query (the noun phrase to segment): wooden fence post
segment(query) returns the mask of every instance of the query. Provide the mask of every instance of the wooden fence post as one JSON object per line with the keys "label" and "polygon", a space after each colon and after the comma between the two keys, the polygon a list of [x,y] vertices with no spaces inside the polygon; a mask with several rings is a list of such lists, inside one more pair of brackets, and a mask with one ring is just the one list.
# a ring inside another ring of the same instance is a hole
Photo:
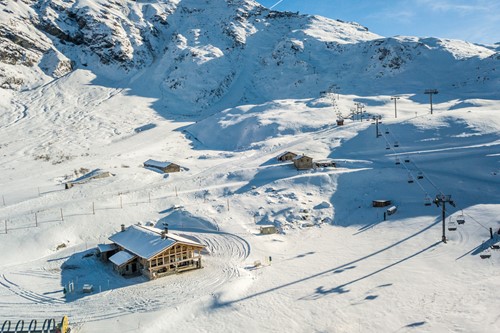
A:
{"label": "wooden fence post", "polygon": [[60,209],[61,221],[64,221],[63,211],[62,208]]}

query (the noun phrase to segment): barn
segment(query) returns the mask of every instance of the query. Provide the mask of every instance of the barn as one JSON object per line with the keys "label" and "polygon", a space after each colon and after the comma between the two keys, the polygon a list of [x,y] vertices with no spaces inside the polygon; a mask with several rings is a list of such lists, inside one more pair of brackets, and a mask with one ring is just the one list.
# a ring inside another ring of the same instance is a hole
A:
{"label": "barn", "polygon": [[298,155],[294,153],[289,151],[287,151],[277,156],[277,160],[280,161],[284,162],[285,161],[291,161]]}
{"label": "barn", "polygon": [[180,172],[180,166],[174,163],[165,161],[158,161],[150,159],[144,162],[144,167],[147,168],[152,168],[158,170],[159,170],[165,173]]}
{"label": "barn", "polygon": [[107,246],[99,245],[104,249],[113,249],[114,254],[109,256],[109,260],[113,265],[114,269],[121,275],[143,275],[152,279],[189,270],[202,268],[201,252],[205,246],[198,242],[169,232],[168,228],[160,229],[153,227],[141,225],[132,225],[127,228],[123,224],[121,231],[108,238],[112,242],[111,246]]}
{"label": "barn", "polygon": [[305,170],[312,169],[313,167],[313,160],[312,158],[305,155],[300,155],[302,156],[296,156],[293,160],[293,162],[297,170]]}

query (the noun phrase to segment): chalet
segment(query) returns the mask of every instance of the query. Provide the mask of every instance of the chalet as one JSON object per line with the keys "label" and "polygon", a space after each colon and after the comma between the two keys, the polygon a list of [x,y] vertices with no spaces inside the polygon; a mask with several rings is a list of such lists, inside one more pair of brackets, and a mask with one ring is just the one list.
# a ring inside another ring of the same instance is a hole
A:
{"label": "chalet", "polygon": [[298,155],[292,152],[287,151],[277,156],[277,160],[280,161],[291,161]]}
{"label": "chalet", "polygon": [[151,279],[152,279],[189,270],[202,268],[201,256],[201,252],[205,246],[202,244],[192,240],[169,232],[167,227],[163,230],[154,227],[141,225],[133,225],[126,228],[122,224],[122,230],[108,238],[113,243],[107,246],[99,245],[105,250],[106,256],[113,265],[114,269],[122,275],[133,275],[142,274]]}
{"label": "chalet", "polygon": [[150,159],[144,162],[144,167],[147,168],[152,168],[158,170],[159,170],[165,173],[180,172],[180,166],[174,163],[170,162],[164,162]]}
{"label": "chalet", "polygon": [[313,159],[310,157],[303,155],[299,156],[296,156],[293,160],[293,162],[297,170],[303,170],[312,169],[313,167]]}

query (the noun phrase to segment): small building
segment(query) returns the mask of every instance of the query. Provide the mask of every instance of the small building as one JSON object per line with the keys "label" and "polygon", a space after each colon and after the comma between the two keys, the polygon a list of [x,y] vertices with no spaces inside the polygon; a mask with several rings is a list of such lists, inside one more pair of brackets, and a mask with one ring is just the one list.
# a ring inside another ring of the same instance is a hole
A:
{"label": "small building", "polygon": [[391,201],[389,200],[373,200],[372,202],[372,206],[375,207],[385,207],[391,205]]}
{"label": "small building", "polygon": [[91,181],[92,180],[110,177],[114,175],[112,173],[108,171],[104,171],[100,169],[95,169],[76,179],[65,183],[65,189],[69,189],[73,187],[74,185],[79,184],[84,184]]}
{"label": "small building", "polygon": [[312,169],[313,167],[313,160],[312,158],[305,155],[300,155],[302,156],[296,156],[293,160],[293,162],[297,170],[305,170]]}
{"label": "small building", "polygon": [[323,159],[325,160],[318,160],[314,161],[314,167],[320,168],[331,167],[336,167],[336,163],[332,160],[328,159]]}
{"label": "small building", "polygon": [[147,168],[151,168],[159,170],[165,173],[181,172],[180,171],[180,166],[174,163],[165,161],[158,161],[150,159],[144,162],[144,167]]}
{"label": "small building", "polygon": [[169,232],[167,228],[163,230],[154,227],[141,225],[133,225],[127,228],[122,225],[122,230],[108,238],[113,243],[110,245],[115,245],[117,250],[113,255],[109,256],[109,261],[112,263],[115,270],[122,275],[135,275],[142,274],[150,279],[154,279],[160,277],[185,271],[202,268],[201,253],[205,246],[200,243],[184,237]]}
{"label": "small building", "polygon": [[260,226],[260,234],[273,234],[277,233],[277,230],[275,226],[273,225],[264,225]]}
{"label": "small building", "polygon": [[342,118],[338,118],[336,121],[337,125],[339,126],[343,126],[344,124],[344,119]]}
{"label": "small building", "polygon": [[118,246],[115,244],[98,244],[98,249],[100,257],[102,261],[107,262],[111,256],[112,256],[119,251]]}
{"label": "small building", "polygon": [[280,161],[291,161],[298,155],[294,153],[289,151],[287,151],[277,156],[277,160]]}

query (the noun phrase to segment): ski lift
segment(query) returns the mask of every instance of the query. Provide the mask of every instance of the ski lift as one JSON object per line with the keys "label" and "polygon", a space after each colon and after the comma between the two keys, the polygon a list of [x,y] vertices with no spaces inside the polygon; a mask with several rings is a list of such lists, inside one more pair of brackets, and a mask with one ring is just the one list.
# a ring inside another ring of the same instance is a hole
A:
{"label": "ski lift", "polygon": [[408,183],[413,183],[414,181],[414,179],[412,175],[410,174],[412,173],[408,173]]}
{"label": "ski lift", "polygon": [[456,231],[457,229],[457,227],[456,222],[451,219],[451,216],[450,219],[448,223],[448,230],[451,231]]}
{"label": "ski lift", "polygon": [[489,248],[486,249],[480,254],[480,258],[483,259],[487,259],[491,257],[491,252]]}
{"label": "ski lift", "polygon": [[430,196],[426,195],[424,198],[424,205],[427,206],[431,206],[432,204],[432,198]]}
{"label": "ski lift", "polygon": [[386,146],[387,151],[388,150],[390,149],[390,145],[388,143]]}
{"label": "ski lift", "polygon": [[396,157],[395,160],[395,164],[398,165],[400,164],[400,160],[399,157]]}
{"label": "ski lift", "polygon": [[419,171],[417,175],[417,179],[423,179],[424,178],[423,173],[422,171]]}
{"label": "ski lift", "polygon": [[385,130],[385,134],[389,134],[389,131],[387,127]]}
{"label": "ski lift", "polygon": [[399,147],[399,142],[397,141],[394,142],[394,147]]}
{"label": "ski lift", "polygon": [[463,214],[463,211],[461,211],[461,215],[460,213],[457,217],[457,223],[460,224],[465,224],[465,218]]}
{"label": "ski lift", "polygon": [[406,156],[404,161],[406,162],[404,163],[409,163],[410,161],[410,157],[408,156]]}

